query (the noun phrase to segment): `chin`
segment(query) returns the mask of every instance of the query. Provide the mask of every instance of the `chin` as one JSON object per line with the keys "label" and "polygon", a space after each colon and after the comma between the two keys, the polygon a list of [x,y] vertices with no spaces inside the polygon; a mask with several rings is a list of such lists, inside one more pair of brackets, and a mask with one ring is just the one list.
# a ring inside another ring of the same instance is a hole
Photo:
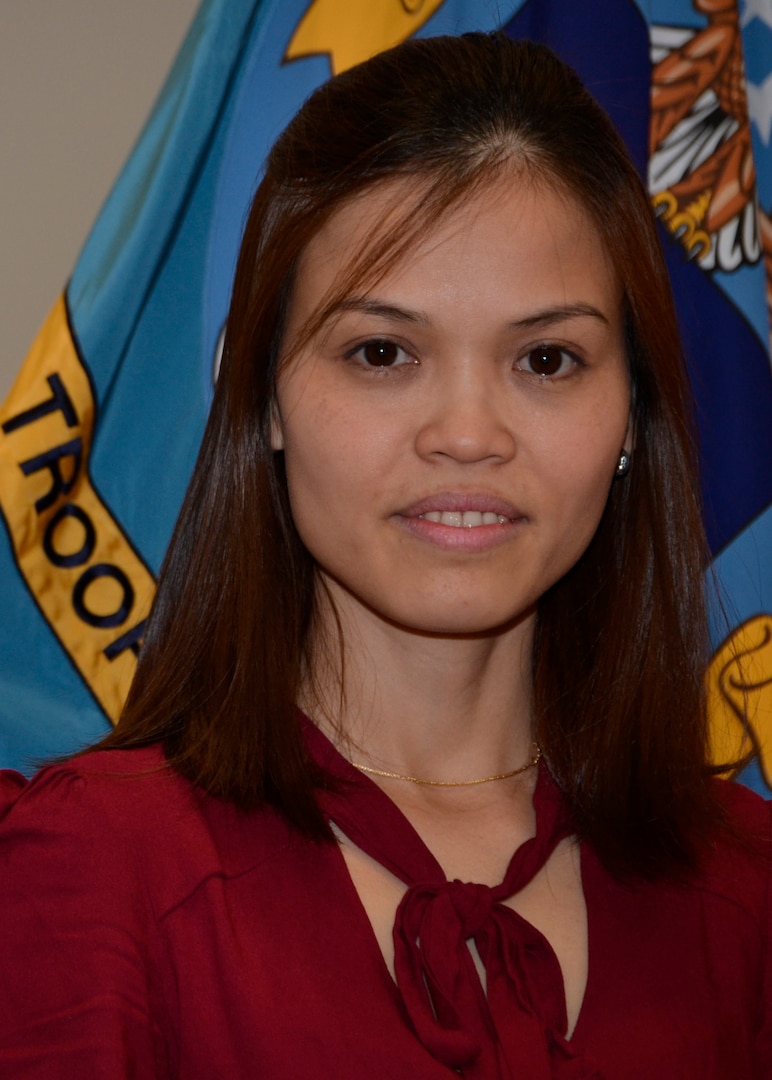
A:
{"label": "chin", "polygon": [[438,612],[428,619],[424,611],[421,617],[409,618],[386,615],[386,621],[418,635],[434,637],[481,638],[500,636],[522,624],[527,623],[535,613],[535,604],[514,614],[510,612],[482,612],[474,614],[469,611],[459,615],[457,611],[444,615]]}

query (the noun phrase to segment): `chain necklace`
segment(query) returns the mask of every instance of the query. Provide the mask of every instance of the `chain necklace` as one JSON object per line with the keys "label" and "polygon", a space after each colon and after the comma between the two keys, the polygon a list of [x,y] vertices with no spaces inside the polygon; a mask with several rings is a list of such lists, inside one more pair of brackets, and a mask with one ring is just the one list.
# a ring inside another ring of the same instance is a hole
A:
{"label": "chain necklace", "polygon": [[507,779],[521,774],[538,765],[542,755],[538,743],[533,742],[534,756],[524,765],[511,771],[475,779],[460,781],[446,781],[426,779],[375,768],[356,762],[350,762],[354,767],[362,772],[384,778],[404,781],[423,786],[442,787],[460,787],[473,786],[495,781]]}

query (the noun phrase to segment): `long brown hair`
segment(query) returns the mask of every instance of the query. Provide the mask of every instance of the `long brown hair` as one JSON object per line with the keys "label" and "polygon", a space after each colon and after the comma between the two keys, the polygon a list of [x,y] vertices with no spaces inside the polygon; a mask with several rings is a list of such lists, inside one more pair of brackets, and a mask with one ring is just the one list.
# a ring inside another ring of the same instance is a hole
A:
{"label": "long brown hair", "polygon": [[162,571],[157,597],[123,719],[103,746],[130,747],[161,740],[170,764],[201,787],[246,809],[272,803],[306,836],[329,837],[313,793],[324,780],[305,758],[295,705],[314,622],[314,567],[292,524],[281,455],[271,452],[269,428],[284,316],[299,256],[325,220],[355,194],[395,177],[416,177],[421,196],[384,248],[354,253],[343,289],[386,268],[451,207],[510,165],[572,194],[592,215],[623,288],[635,436],[632,471],[613,485],[597,535],[580,562],[540,600],[533,663],[537,734],[550,768],[574,810],[578,829],[615,871],[654,875],[689,866],[698,840],[717,817],[708,777],[702,671],[708,650],[702,581],[706,558],[699,511],[687,392],[672,300],[646,193],[617,132],[574,74],[548,48],[494,33],[409,41],[329,81],[313,94],[273,147],[250,213],[237,268],[218,387],[196,467]]}

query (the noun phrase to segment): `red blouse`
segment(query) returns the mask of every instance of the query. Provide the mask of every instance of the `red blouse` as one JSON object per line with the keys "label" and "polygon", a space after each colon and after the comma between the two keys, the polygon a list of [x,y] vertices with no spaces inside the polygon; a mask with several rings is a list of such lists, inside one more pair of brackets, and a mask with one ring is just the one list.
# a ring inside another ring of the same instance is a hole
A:
{"label": "red blouse", "polygon": [[[763,800],[737,785],[721,785],[735,821],[764,838],[764,851],[754,854],[728,842],[707,853],[699,880],[690,885],[620,885],[609,878],[587,844],[582,851],[582,875],[588,913],[590,977],[573,1038],[564,1040],[565,1008],[559,967],[548,943],[532,926],[498,902],[530,878],[568,828],[559,794],[542,767],[534,796],[538,835],[515,853],[504,883],[496,889],[449,882],[403,815],[376,785],[354,771],[314,729],[311,739],[313,755],[350,784],[321,796],[325,810],[347,835],[409,885],[394,928],[398,985],[392,980],[337,845],[307,842],[270,809],[248,815],[202,794],[165,767],[160,750],[98,752],[42,771],[9,805],[0,829],[0,1076],[7,1080],[62,1078],[77,1080],[213,1080],[439,1080],[455,1076],[515,1080],[741,1080],[772,1077],[772,978],[769,957],[769,811]],[[463,942],[473,935],[486,967],[486,998]]]}

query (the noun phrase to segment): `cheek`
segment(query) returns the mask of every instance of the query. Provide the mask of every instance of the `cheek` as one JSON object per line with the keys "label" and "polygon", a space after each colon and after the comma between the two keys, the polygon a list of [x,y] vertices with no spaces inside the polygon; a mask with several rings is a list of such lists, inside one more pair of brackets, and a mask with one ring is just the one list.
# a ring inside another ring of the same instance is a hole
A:
{"label": "cheek", "polygon": [[596,427],[575,432],[560,446],[553,446],[542,460],[549,463],[550,480],[543,480],[543,490],[552,492],[552,508],[565,538],[566,546],[578,558],[593,536],[604,510],[614,478],[615,470],[625,433],[623,422],[619,423],[610,430]]}
{"label": "cheek", "polygon": [[293,439],[291,432],[285,432],[284,456],[288,488],[293,515],[298,523],[298,519],[313,511],[313,504],[326,502],[328,495],[328,488],[332,491],[336,490],[336,459],[334,455],[329,455],[323,441],[319,441],[310,433],[305,433],[302,439]]}
{"label": "cheek", "polygon": [[565,524],[569,535],[569,543],[572,538],[578,550],[577,559],[590,542],[598,526],[606,505],[613,478],[611,474],[611,467],[607,466],[588,473],[584,472],[579,475],[572,471],[567,475],[570,485],[566,500],[567,516]]}
{"label": "cheek", "polygon": [[296,528],[309,549],[313,549],[317,534],[325,536],[338,531],[339,542],[343,543],[342,522],[351,520],[357,505],[368,486],[368,474],[364,448],[356,430],[342,415],[331,416],[316,410],[313,416],[299,417],[284,428],[284,457],[290,503]]}
{"label": "cheek", "polygon": [[298,495],[325,503],[331,499],[337,502],[353,502],[382,489],[388,477],[392,482],[407,443],[404,418],[397,410],[365,408],[344,398],[336,400],[333,408],[323,397],[312,410],[296,410],[284,426],[284,450],[288,482]]}

